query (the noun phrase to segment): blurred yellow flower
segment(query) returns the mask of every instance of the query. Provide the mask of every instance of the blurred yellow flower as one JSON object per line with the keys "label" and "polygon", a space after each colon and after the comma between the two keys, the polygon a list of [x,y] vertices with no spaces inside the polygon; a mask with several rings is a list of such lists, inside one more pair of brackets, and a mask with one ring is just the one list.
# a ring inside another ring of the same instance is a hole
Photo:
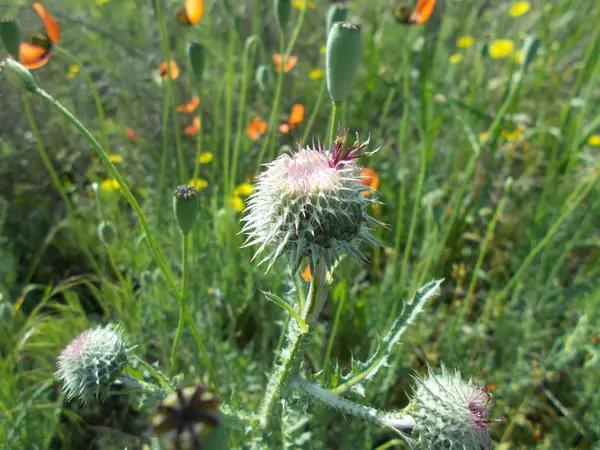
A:
{"label": "blurred yellow flower", "polygon": [[307,4],[310,9],[315,9],[317,5],[314,1],[308,0],[309,1],[303,0],[293,0],[293,5],[296,9],[303,10],[306,8]]}
{"label": "blurred yellow flower", "polygon": [[100,184],[100,189],[104,191],[111,192],[113,192],[119,190],[119,186],[118,182],[114,179],[104,179]]}
{"label": "blurred yellow flower", "polygon": [[96,4],[99,6],[101,6],[109,2],[111,0],[96,0]]}
{"label": "blurred yellow flower", "polygon": [[322,69],[314,69],[316,70],[312,70],[309,74],[309,78],[314,80],[323,78],[324,74],[325,76],[325,71]]}
{"label": "blurred yellow flower", "polygon": [[509,56],[513,53],[514,49],[514,44],[511,40],[505,39],[500,39],[502,40],[497,40],[492,43],[489,47],[489,53],[492,58],[504,58]]}
{"label": "blurred yellow flower", "polygon": [[483,132],[478,135],[480,143],[484,143],[489,139],[489,135],[487,132]]}
{"label": "blurred yellow flower", "polygon": [[323,54],[327,53],[326,52],[326,48],[327,48],[325,44],[323,44],[320,49],[320,53]]}
{"label": "blurred yellow flower", "polygon": [[244,201],[239,197],[237,196],[233,196],[229,201],[230,203],[236,211],[240,212],[244,210],[246,206]]}
{"label": "blurred yellow flower", "polygon": [[455,64],[463,60],[463,55],[460,53],[455,53],[449,57],[449,61],[451,64]]}
{"label": "blurred yellow flower", "polygon": [[457,47],[462,48],[467,48],[473,45],[474,43],[474,38],[471,36],[462,36],[457,39],[456,43]]}
{"label": "blurred yellow flower", "polygon": [[595,134],[591,136],[590,136],[587,142],[590,146],[599,147],[600,147],[600,134]]}
{"label": "blurred yellow flower", "polygon": [[109,155],[109,160],[113,163],[120,163],[123,161],[123,157],[120,155]]}
{"label": "blurred yellow flower", "polygon": [[66,77],[69,79],[73,79],[80,70],[80,69],[79,65],[73,64],[75,65],[71,65],[67,73]]}
{"label": "blurred yellow flower", "polygon": [[211,162],[213,158],[213,154],[210,152],[202,152],[198,157],[198,163],[201,164],[205,164]]}
{"label": "blurred yellow flower", "polygon": [[503,130],[501,134],[507,141],[512,142],[518,141],[522,140],[523,136],[523,132],[521,128],[517,128],[512,131]]}
{"label": "blurred yellow flower", "polygon": [[523,15],[527,13],[530,9],[531,7],[530,2],[526,1],[520,1],[516,2],[513,2],[509,11],[509,14],[514,17],[518,17]]}
{"label": "blurred yellow flower", "polygon": [[523,54],[522,50],[519,50],[515,52],[514,57],[514,61],[519,64],[521,64],[523,60]]}
{"label": "blurred yellow flower", "polygon": [[235,197],[244,196],[248,196],[252,194],[254,190],[254,186],[252,184],[248,183],[242,183],[235,188],[233,192],[233,196]]}
{"label": "blurred yellow flower", "polygon": [[200,179],[193,179],[188,182],[189,185],[193,187],[197,190],[201,190],[206,188],[207,186],[208,188],[208,183],[206,180]]}

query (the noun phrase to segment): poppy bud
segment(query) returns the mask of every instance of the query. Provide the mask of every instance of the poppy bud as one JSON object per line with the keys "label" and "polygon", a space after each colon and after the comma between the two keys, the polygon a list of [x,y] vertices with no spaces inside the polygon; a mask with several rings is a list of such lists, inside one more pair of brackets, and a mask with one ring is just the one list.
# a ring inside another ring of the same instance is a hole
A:
{"label": "poppy bud", "polygon": [[347,20],[348,12],[348,6],[344,3],[333,3],[329,8],[327,13],[326,22],[326,40],[328,36],[332,26],[336,22],[344,22]]}
{"label": "poppy bud", "polygon": [[0,21],[0,39],[7,53],[11,55],[14,59],[19,60],[20,31],[19,27],[16,21],[10,20],[6,20],[4,21]]}
{"label": "poppy bud", "polygon": [[108,247],[115,241],[116,237],[116,230],[110,222],[106,221],[102,221],[98,226],[98,230],[97,231],[100,242],[104,245]]}
{"label": "poppy bud", "polygon": [[261,65],[257,67],[255,75],[255,80],[258,86],[261,91],[265,91],[270,85],[271,80],[271,76],[270,69],[264,65]]}
{"label": "poppy bud", "polygon": [[290,0],[274,0],[274,5],[278,22],[281,30],[283,32],[286,30],[289,19],[291,8],[291,4]]}
{"label": "poppy bud", "polygon": [[197,190],[193,187],[188,185],[179,185],[174,191],[173,206],[178,225],[184,235],[189,234],[196,221],[198,210]]}
{"label": "poppy bud", "polygon": [[205,70],[205,48],[203,44],[196,42],[191,42],[188,47],[188,58],[196,83],[199,84],[202,82],[204,70]]}
{"label": "poppy bud", "polygon": [[35,79],[28,69],[27,69],[21,64],[13,59],[5,59],[0,65],[0,71],[4,80],[10,85],[19,89],[25,89],[34,92],[36,85]]}
{"label": "poppy bud", "polygon": [[361,33],[361,25],[347,22],[337,22],[332,25],[327,41],[326,62],[327,86],[332,101],[337,102],[343,102],[348,97],[360,60],[362,42]]}

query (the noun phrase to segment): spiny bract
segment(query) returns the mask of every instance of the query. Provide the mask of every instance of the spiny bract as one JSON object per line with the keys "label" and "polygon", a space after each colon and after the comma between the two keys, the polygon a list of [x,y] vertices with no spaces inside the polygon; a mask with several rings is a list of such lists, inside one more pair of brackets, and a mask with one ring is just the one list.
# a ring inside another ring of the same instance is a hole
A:
{"label": "spiny bract", "polygon": [[56,374],[63,383],[63,390],[66,394],[67,399],[78,398],[82,401],[94,396],[98,398],[105,397],[108,393],[111,385],[127,366],[129,349],[120,329],[109,324],[105,327],[100,326],[83,331],[77,335],[61,353],[57,360],[58,369]]}
{"label": "spiny bract", "polygon": [[366,259],[357,247],[362,240],[381,245],[370,233],[371,225],[383,225],[367,214],[367,207],[375,201],[361,194],[371,189],[361,183],[360,168],[353,160],[359,157],[371,155],[360,151],[370,142],[359,143],[358,139],[346,150],[347,132],[343,136],[338,135],[327,151],[319,145],[303,148],[292,154],[285,154],[266,165],[267,169],[259,175],[255,191],[249,200],[244,219],[245,224],[242,231],[249,236],[244,246],[260,244],[254,258],[267,250],[266,255],[259,264],[269,260],[269,269],[280,256],[286,255],[290,257],[293,273],[297,270],[304,257],[308,257],[313,269],[317,261],[322,256],[329,269],[342,252],[346,252],[359,259]]}
{"label": "spiny bract", "polygon": [[485,389],[474,384],[471,380],[465,382],[458,371],[452,373],[443,367],[440,375],[431,373],[424,379],[418,378],[413,397],[409,410],[416,423],[415,431],[418,435],[418,443],[417,448],[432,450],[480,450],[491,449],[491,441],[487,425],[491,422],[487,417],[491,404],[491,395]]}

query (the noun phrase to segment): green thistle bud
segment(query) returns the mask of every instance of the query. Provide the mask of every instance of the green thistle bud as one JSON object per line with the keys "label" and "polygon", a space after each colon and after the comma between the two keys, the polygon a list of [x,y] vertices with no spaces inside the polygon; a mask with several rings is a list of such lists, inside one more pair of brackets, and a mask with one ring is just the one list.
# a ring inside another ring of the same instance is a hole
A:
{"label": "green thistle bud", "polygon": [[5,20],[0,22],[0,39],[7,53],[11,55],[15,60],[19,60],[20,31],[18,23],[12,20]]}
{"label": "green thistle bud", "polygon": [[362,42],[360,25],[346,22],[337,22],[333,24],[327,40],[326,59],[326,66],[327,86],[332,101],[337,102],[342,102],[346,100],[348,96],[355,77],[360,59]]}
{"label": "green thistle bud", "polygon": [[205,386],[201,385],[195,388],[178,388],[161,401],[153,415],[152,422],[153,430],[159,441],[161,448],[165,450],[176,449],[181,450],[206,448],[218,450],[227,448],[227,435],[220,421],[218,410],[220,400],[210,394]]}
{"label": "green thistle bud", "polygon": [[197,42],[193,42],[188,45],[188,57],[189,63],[193,73],[195,81],[198,85],[202,83],[205,66],[205,48],[203,44]]}
{"label": "green thistle bud", "polygon": [[347,21],[348,13],[348,8],[347,4],[343,3],[334,3],[329,7],[326,18],[326,40],[328,36],[332,26],[336,22],[343,22]]}
{"label": "green thistle bud", "polygon": [[291,9],[291,0],[274,0],[274,6],[277,18],[281,31],[283,32],[286,30],[289,20]]}
{"label": "green thistle bud", "polygon": [[346,150],[347,130],[344,136],[338,136],[329,149],[318,147],[301,148],[294,154],[285,154],[267,165],[267,169],[259,175],[254,192],[249,198],[242,231],[248,236],[245,246],[259,244],[255,257],[267,250],[267,256],[258,264],[269,261],[269,269],[280,256],[287,255],[291,262],[292,271],[296,272],[303,258],[308,257],[314,268],[318,259],[322,256],[329,270],[341,253],[345,252],[360,259],[365,259],[357,246],[362,240],[381,245],[370,233],[371,224],[382,225],[367,214],[367,207],[374,201],[362,195],[368,188],[361,183],[360,169],[352,160],[372,153],[360,153],[369,142],[361,144],[357,141]]}
{"label": "green thistle bud", "polygon": [[173,191],[173,206],[177,222],[183,234],[189,234],[195,224],[198,212],[198,205],[197,192],[194,187],[187,185],[180,185]]}
{"label": "green thistle bud", "polygon": [[34,78],[30,71],[21,64],[13,59],[8,58],[0,63],[0,72],[4,80],[9,84],[18,89],[23,89],[31,91],[34,91],[36,87],[36,83]]}
{"label": "green thistle bud", "polygon": [[491,405],[491,395],[485,389],[474,384],[471,380],[465,382],[458,371],[451,373],[443,367],[440,375],[430,373],[425,379],[417,378],[412,401],[407,410],[417,423],[414,431],[418,437],[418,449],[433,449],[442,448],[447,449],[482,450],[493,448],[489,434],[488,425],[494,421],[486,419]]}
{"label": "green thistle bud", "polygon": [[56,374],[63,384],[63,389],[68,399],[77,398],[83,401],[93,397],[102,398],[107,396],[111,385],[121,374],[128,364],[128,355],[129,349],[120,329],[109,324],[105,328],[101,326],[83,331],[62,351],[57,360],[58,369]]}

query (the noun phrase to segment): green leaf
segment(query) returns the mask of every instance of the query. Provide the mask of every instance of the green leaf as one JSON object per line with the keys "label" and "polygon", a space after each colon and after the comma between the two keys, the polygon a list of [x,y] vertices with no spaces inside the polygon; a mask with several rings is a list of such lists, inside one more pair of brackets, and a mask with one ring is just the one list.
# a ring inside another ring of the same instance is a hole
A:
{"label": "green leaf", "polygon": [[279,306],[289,313],[297,322],[301,329],[303,333],[308,333],[308,326],[299,313],[287,302],[276,295],[265,291],[260,291],[265,295],[269,301],[271,301]]}

